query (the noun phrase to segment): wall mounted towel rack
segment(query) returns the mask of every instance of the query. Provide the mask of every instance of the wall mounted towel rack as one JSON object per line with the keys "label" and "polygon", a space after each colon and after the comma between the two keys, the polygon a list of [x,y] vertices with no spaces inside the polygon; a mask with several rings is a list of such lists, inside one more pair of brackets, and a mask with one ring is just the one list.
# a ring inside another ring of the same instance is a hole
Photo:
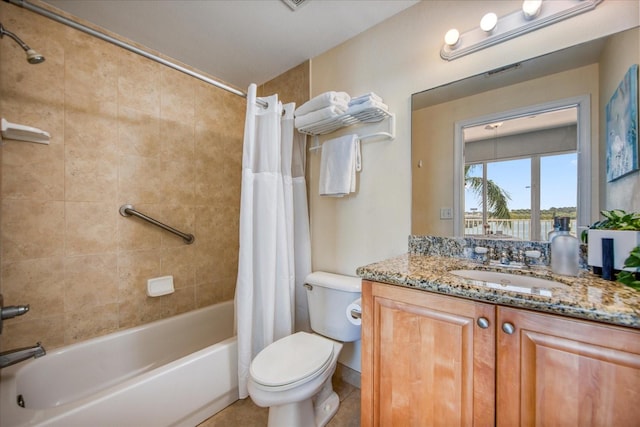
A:
{"label": "wall mounted towel rack", "polygon": [[192,244],[195,239],[194,235],[181,232],[176,229],[154,219],[134,209],[133,205],[125,204],[120,207],[119,211],[122,216],[127,217],[132,215],[142,219],[165,230],[170,232],[181,237],[186,244]]}
{"label": "wall mounted towel rack", "polygon": [[[378,132],[362,135],[358,135],[358,138],[361,142],[368,139],[382,137],[390,140],[394,140],[396,135],[395,114],[389,112],[381,109],[376,108],[370,110],[377,110],[367,112],[354,120],[354,118],[349,119],[349,123],[335,127],[335,123],[322,129],[327,131],[321,131],[317,133],[310,132],[309,129],[298,129],[298,131],[305,134],[314,136],[314,146],[310,147],[308,151],[314,151],[322,148],[317,135],[323,135],[334,131],[342,127],[360,123],[360,124],[379,122],[385,119],[388,119],[389,128],[387,132]],[[315,130],[320,130],[317,124]],[[342,120],[344,119],[337,118],[337,120]]]}

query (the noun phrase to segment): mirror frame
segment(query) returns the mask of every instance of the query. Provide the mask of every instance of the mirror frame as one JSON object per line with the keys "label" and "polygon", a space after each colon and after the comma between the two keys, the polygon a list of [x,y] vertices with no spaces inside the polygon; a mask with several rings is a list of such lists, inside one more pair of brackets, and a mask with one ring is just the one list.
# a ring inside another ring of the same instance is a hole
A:
{"label": "mirror frame", "polygon": [[454,198],[453,202],[454,226],[454,237],[464,237],[464,168],[465,164],[464,155],[464,136],[463,131],[465,127],[476,126],[558,110],[574,107],[577,108],[577,145],[578,171],[577,206],[578,212],[576,233],[580,233],[581,229],[588,228],[590,222],[591,202],[591,104],[590,94],[575,97],[557,100],[477,117],[454,122],[454,171]]}

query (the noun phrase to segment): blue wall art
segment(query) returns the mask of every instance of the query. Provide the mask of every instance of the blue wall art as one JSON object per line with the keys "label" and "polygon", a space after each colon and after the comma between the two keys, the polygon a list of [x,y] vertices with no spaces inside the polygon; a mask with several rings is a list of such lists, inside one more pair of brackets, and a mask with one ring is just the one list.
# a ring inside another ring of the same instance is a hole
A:
{"label": "blue wall art", "polygon": [[634,64],[630,68],[617,88],[606,107],[607,154],[606,161],[607,182],[611,182],[621,177],[639,169],[638,150],[638,64]]}

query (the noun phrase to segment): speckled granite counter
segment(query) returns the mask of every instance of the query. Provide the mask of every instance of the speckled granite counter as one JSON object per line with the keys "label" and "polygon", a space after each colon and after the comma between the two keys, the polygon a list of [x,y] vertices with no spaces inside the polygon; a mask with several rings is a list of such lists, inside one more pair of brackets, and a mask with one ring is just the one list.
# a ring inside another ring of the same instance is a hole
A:
{"label": "speckled granite counter", "polygon": [[[357,273],[363,279],[397,285],[503,305],[528,309],[640,329],[640,292],[616,282],[606,281],[586,271],[582,271],[579,277],[555,276],[545,265],[521,270],[508,270],[492,268],[467,259],[444,256],[435,256],[416,254],[407,254],[398,257],[358,268]],[[448,272],[457,269],[479,269],[531,275],[564,283],[571,287],[567,288],[551,289],[551,296],[520,293],[491,288],[483,282],[467,280]]]}

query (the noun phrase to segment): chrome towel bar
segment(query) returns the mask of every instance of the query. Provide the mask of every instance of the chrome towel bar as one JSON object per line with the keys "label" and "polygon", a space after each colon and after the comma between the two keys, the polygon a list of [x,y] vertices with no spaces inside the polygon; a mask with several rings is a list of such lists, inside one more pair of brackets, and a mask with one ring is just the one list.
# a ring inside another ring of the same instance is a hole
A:
{"label": "chrome towel bar", "polygon": [[122,216],[127,217],[132,215],[142,219],[165,230],[170,232],[181,237],[186,244],[192,244],[195,239],[194,235],[190,234],[184,233],[176,229],[154,219],[139,212],[134,209],[133,205],[127,204],[120,207],[119,211]]}

